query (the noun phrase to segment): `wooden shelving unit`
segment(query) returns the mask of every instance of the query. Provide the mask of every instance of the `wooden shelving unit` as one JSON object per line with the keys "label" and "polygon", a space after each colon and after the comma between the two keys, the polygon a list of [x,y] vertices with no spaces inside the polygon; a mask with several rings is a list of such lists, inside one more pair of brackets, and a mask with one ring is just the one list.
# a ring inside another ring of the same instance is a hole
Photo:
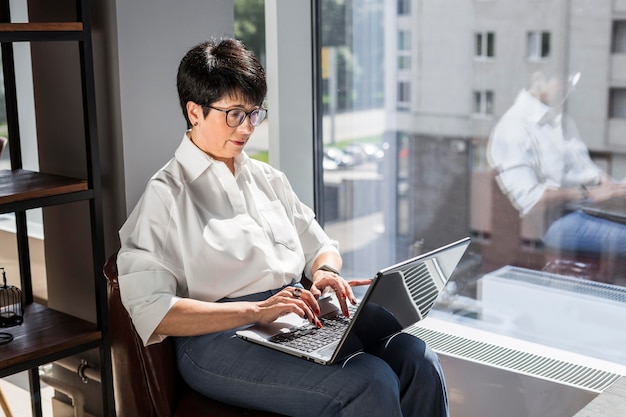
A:
{"label": "wooden shelving unit", "polygon": [[[42,416],[38,367],[47,363],[96,348],[100,350],[103,409],[104,416],[115,415],[111,372],[110,345],[108,337],[108,319],[105,282],[102,275],[102,268],[105,261],[98,142],[97,133],[90,14],[90,0],[76,0],[76,21],[64,22],[11,23],[9,0],[0,0],[0,36],[7,116],[11,169],[0,171],[0,213],[15,213],[21,284],[26,304],[23,324],[6,330],[14,336],[14,341],[0,347],[0,378],[22,371],[29,371],[33,416]],[[22,161],[13,48],[13,42],[50,42],[76,42],[79,48],[83,114],[80,122],[84,124],[84,143],[78,144],[86,149],[86,178],[71,178],[50,173],[29,171],[22,168]],[[84,278],[93,281],[95,287],[97,320],[95,324],[33,302],[26,216],[26,210],[76,202],[88,202],[91,230],[91,244],[93,261],[93,275]]]}
{"label": "wooden shelving unit", "polygon": [[15,340],[1,348],[2,355],[0,359],[0,377],[2,377],[30,369],[35,364],[45,364],[85,350],[99,347],[102,339],[102,334],[94,324],[45,307],[36,303],[32,303],[25,307],[25,315],[28,319],[20,326],[9,329]]}
{"label": "wooden shelving unit", "polygon": [[[27,209],[41,207],[45,204],[54,204],[56,201],[50,201],[49,197],[56,197],[60,199],[78,201],[90,198],[94,194],[89,191],[88,181],[55,175],[41,173],[19,169],[13,170],[0,170],[0,213],[5,213],[17,211],[16,209]],[[69,194],[69,193],[87,192],[83,194]]]}

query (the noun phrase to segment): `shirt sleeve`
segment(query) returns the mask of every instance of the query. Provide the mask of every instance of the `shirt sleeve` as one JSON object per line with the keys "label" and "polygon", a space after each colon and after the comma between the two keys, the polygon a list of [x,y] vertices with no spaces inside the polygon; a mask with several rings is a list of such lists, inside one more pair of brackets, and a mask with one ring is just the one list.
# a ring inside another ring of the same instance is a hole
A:
{"label": "shirt sleeve", "polygon": [[166,337],[153,333],[170,308],[182,297],[176,296],[176,281],[171,272],[165,269],[156,269],[154,264],[147,256],[129,251],[124,251],[119,253],[117,260],[119,270],[123,270],[125,274],[120,274],[118,279],[120,287],[120,293],[123,304],[129,313],[135,327],[145,346],[163,341]]}
{"label": "shirt sleeve", "polygon": [[530,142],[529,134],[523,126],[512,127],[500,126],[495,129],[491,136],[488,148],[488,157],[490,165],[500,173],[497,178],[499,186],[522,215],[527,214],[541,198],[548,186],[541,178],[537,161],[538,157]]}
{"label": "shirt sleeve", "polygon": [[177,235],[171,232],[172,225],[169,207],[164,201],[164,194],[158,190],[159,186],[153,180],[139,202],[119,232],[121,244],[121,248],[117,256],[118,278],[122,303],[127,310],[140,337],[145,345],[156,343],[161,341],[166,337],[154,334],[156,328],[172,306],[181,298],[176,292],[182,290],[176,278],[176,273],[180,274],[172,261],[172,255],[164,252],[166,238]]}

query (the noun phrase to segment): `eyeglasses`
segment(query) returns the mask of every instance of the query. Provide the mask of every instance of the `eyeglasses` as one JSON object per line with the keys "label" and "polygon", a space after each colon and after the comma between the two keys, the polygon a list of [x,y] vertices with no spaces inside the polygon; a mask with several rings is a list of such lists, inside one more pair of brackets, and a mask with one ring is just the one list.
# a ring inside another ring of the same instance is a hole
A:
{"label": "eyeglasses", "polygon": [[249,112],[245,112],[244,110],[239,108],[235,108],[227,110],[218,108],[211,106],[205,106],[211,109],[219,111],[225,113],[226,117],[226,122],[229,127],[234,128],[240,126],[248,116],[250,125],[254,127],[258,126],[262,123],[265,118],[267,114],[267,109],[263,108],[257,108]]}

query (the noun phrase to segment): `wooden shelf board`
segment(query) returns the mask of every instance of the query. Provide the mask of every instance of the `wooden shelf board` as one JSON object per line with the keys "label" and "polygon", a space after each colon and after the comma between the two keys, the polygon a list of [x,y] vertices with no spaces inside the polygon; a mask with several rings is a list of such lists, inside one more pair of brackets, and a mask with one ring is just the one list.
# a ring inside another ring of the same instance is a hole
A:
{"label": "wooden shelf board", "polygon": [[30,363],[40,365],[47,363],[45,358],[57,355],[61,355],[65,352],[78,349],[82,346],[89,346],[100,341],[103,336],[95,324],[46,307],[36,303],[33,303],[25,307],[24,321],[22,325],[9,328],[0,328],[1,332],[11,333],[14,339],[6,345],[0,345],[0,374],[3,369]]}
{"label": "wooden shelf board", "polygon": [[74,31],[79,32],[83,30],[83,24],[80,22],[43,22],[39,23],[35,22],[28,22],[24,23],[0,23],[0,32],[53,32]]}
{"label": "wooden shelf board", "polygon": [[11,203],[19,201],[23,201],[34,198],[46,197],[80,191],[84,191],[88,189],[87,181],[73,178],[24,170],[0,170],[0,204]]}

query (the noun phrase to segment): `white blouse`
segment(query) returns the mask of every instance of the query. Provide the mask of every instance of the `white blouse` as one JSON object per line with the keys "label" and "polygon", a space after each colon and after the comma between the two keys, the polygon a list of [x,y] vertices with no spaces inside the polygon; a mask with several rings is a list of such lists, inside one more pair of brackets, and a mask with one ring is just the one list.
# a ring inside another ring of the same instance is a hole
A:
{"label": "white blouse", "polygon": [[522,214],[527,214],[541,198],[545,190],[549,188],[575,187],[582,185],[595,185],[600,181],[602,172],[589,157],[588,148],[581,139],[573,120],[560,115],[552,116],[550,108],[524,90],[519,93],[514,104],[502,117],[491,134],[487,155],[491,166],[499,171],[499,182]]}
{"label": "white blouse", "polygon": [[145,345],[161,341],[165,338],[152,333],[171,307],[182,297],[214,302],[225,297],[236,297],[277,288],[299,280],[303,270],[309,278],[312,261],[322,252],[333,251],[338,253],[337,242],[329,238],[317,222],[311,209],[299,201],[283,173],[262,162],[251,159],[244,153],[236,158],[234,177],[224,163],[214,160],[194,145],[185,135],[173,158],[150,179],[142,197],[119,232],[121,247],[117,259],[121,299]]}

